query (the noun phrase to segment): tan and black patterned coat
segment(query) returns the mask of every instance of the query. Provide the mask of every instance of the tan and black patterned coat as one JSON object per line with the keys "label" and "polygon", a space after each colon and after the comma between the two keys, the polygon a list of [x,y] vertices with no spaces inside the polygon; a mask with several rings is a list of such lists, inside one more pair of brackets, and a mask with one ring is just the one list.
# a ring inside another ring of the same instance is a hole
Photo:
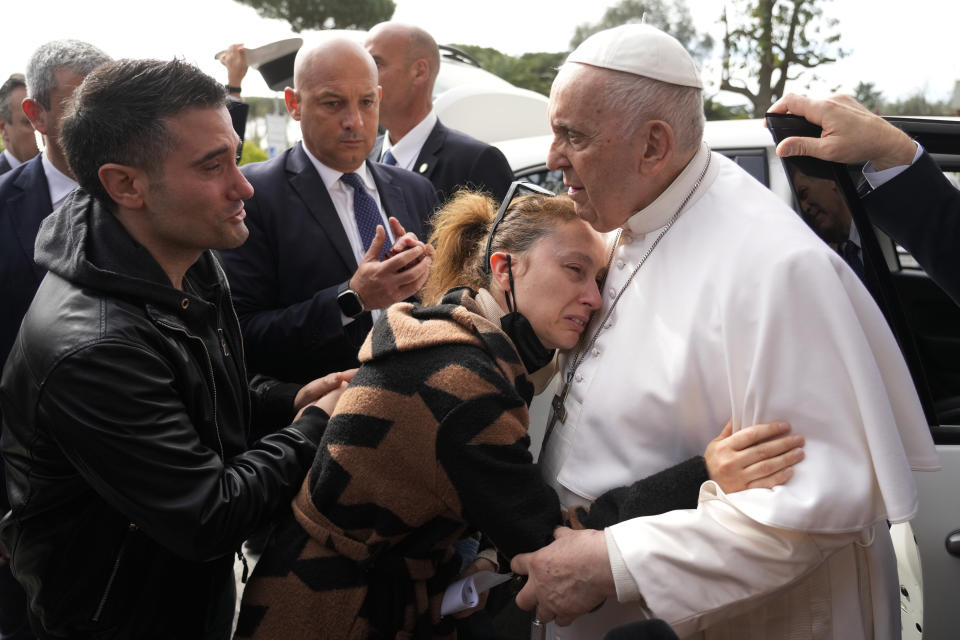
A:
{"label": "tan and black patterned coat", "polygon": [[[467,290],[454,290],[438,306],[392,305],[376,325],[359,353],[362,367],[341,399],[327,429],[311,471],[293,505],[292,514],[281,523],[246,587],[236,636],[263,638],[454,638],[452,619],[439,617],[443,589],[456,578],[461,566],[452,544],[474,528],[482,531],[507,556],[534,550],[552,541],[552,529],[562,521],[557,495],[543,482],[528,450],[528,403],[533,389],[512,343],[496,324],[485,318]],[[664,494],[676,495],[678,481],[685,486],[686,504],[668,500],[666,508],[696,505],[696,488],[704,478],[701,459],[689,471],[663,480]],[[598,507],[574,520],[588,521],[595,510],[611,520],[584,523],[598,527],[618,520],[633,494],[598,501]],[[630,516],[642,513],[631,504]]]}

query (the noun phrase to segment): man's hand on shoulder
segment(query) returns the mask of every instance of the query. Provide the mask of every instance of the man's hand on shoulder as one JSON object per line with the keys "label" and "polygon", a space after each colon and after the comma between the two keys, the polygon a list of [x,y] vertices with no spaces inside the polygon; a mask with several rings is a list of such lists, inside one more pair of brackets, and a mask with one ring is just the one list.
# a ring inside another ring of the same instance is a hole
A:
{"label": "man's hand on shoulder", "polygon": [[554,532],[555,542],[533,553],[516,555],[511,563],[511,570],[517,574],[529,576],[527,582],[516,598],[517,605],[522,609],[528,610],[535,609],[538,619],[542,622],[554,621],[561,626],[569,625],[578,617],[597,608],[607,597],[616,597],[616,588],[610,565],[604,532],[596,530],[574,530],[560,526]]}
{"label": "man's hand on shoulder", "polygon": [[422,242],[412,233],[406,233],[395,219],[391,217],[390,222],[394,234],[397,239],[391,251],[392,255],[381,261],[379,257],[386,239],[386,234],[382,226],[377,229],[376,235],[358,268],[350,280],[350,288],[358,294],[366,309],[381,309],[416,294],[423,287],[429,275],[433,252],[432,248]]}

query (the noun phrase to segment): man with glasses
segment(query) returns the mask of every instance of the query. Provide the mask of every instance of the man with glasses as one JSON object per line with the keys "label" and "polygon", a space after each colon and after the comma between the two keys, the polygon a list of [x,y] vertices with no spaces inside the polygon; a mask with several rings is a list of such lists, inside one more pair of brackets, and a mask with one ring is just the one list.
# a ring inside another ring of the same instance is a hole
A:
{"label": "man with glasses", "polygon": [[554,138],[546,164],[562,171],[579,215],[600,231],[611,231],[610,264],[602,290],[603,300],[579,346],[562,362],[562,376],[540,465],[565,507],[588,503],[596,496],[695,454],[732,415],[734,427],[785,419],[806,439],[805,458],[784,486],[726,494],[712,480],[702,484],[697,508],[632,519],[596,532],[559,529],[551,546],[513,559],[513,569],[530,577],[516,600],[524,608],[535,608],[540,621],[573,626],[554,629],[557,638],[601,638],[611,628],[647,617],[664,618],[681,637],[763,639],[807,636],[813,628],[832,638],[900,638],[898,579],[887,521],[908,521],[918,508],[911,468],[933,470],[939,463],[908,370],[881,313],[853,271],[780,200],[739,167],[703,144],[702,86],[693,60],[676,40],[648,25],[626,25],[592,35],[566,59],[552,87],[549,112]]}

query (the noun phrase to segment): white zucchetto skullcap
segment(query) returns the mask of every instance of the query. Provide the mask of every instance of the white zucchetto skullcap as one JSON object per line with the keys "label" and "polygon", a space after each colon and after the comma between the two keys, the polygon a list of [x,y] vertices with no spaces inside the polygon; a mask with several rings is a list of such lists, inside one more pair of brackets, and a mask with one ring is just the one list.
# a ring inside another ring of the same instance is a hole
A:
{"label": "white zucchetto skullcap", "polygon": [[651,25],[643,24],[627,24],[594,33],[578,46],[568,57],[566,61],[630,73],[677,85],[699,88],[703,88],[695,63],[689,53],[676,39]]}

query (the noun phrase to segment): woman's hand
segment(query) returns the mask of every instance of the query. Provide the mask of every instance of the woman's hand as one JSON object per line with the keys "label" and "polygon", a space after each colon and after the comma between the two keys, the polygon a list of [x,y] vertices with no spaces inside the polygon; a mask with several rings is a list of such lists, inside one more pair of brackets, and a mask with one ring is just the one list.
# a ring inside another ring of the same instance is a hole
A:
{"label": "woman's hand", "polygon": [[732,421],[728,421],[719,436],[708,444],[704,456],[709,477],[720,485],[724,492],[731,493],[751,488],[768,488],[785,483],[793,474],[792,467],[804,458],[804,438],[800,435],[789,435],[790,425],[784,422],[761,424],[744,428],[732,434]]}

